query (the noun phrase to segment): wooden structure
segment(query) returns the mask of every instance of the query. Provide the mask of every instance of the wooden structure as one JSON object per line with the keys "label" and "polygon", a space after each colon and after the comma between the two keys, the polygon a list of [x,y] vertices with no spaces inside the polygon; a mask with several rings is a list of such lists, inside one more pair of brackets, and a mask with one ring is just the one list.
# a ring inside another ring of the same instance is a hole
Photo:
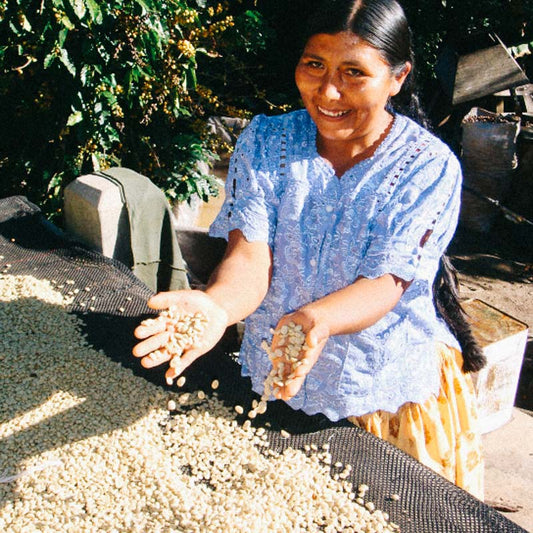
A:
{"label": "wooden structure", "polygon": [[458,48],[448,46],[443,50],[436,67],[436,72],[443,89],[451,99],[452,105],[456,105],[494,94],[501,90],[514,88],[529,83],[529,79],[506,47],[497,36],[490,35],[488,42],[489,46],[476,50],[469,50],[464,53]]}

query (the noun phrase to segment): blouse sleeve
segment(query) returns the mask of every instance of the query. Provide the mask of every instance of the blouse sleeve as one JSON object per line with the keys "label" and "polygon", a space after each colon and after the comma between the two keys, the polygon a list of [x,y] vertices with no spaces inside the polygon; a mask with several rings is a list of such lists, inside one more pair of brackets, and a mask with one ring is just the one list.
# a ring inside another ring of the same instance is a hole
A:
{"label": "blouse sleeve", "polygon": [[222,207],[215,220],[210,227],[209,234],[214,237],[228,238],[229,231],[236,229],[240,229],[248,242],[259,241],[266,242],[272,247],[274,236],[277,213],[277,200],[270,163],[275,155],[271,150],[272,139],[269,130],[266,117],[261,115],[254,118],[238,138],[234,152],[231,158],[225,188],[225,199]]}
{"label": "blouse sleeve", "polygon": [[435,155],[432,154],[426,162],[413,165],[410,175],[397,186],[391,198],[377,216],[371,229],[372,236],[360,269],[359,274],[368,278],[375,278],[388,273],[395,275],[408,282],[414,279],[422,257],[437,262],[449,243],[455,231],[459,212],[462,177],[460,163],[450,151]]}

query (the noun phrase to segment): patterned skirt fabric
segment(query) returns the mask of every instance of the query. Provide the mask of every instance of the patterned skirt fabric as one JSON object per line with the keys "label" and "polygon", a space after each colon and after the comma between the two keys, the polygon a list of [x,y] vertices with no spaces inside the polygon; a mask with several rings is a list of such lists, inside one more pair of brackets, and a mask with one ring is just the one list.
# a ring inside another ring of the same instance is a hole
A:
{"label": "patterned skirt fabric", "polygon": [[474,388],[470,376],[461,371],[462,357],[460,352],[443,344],[438,344],[442,363],[441,372],[441,389],[438,397],[432,396],[422,404],[408,403],[401,406],[397,413],[380,411],[357,417],[349,417],[350,422],[395,445],[441,475],[483,501],[483,487],[484,465],[481,447],[481,439],[477,429],[477,407]]}

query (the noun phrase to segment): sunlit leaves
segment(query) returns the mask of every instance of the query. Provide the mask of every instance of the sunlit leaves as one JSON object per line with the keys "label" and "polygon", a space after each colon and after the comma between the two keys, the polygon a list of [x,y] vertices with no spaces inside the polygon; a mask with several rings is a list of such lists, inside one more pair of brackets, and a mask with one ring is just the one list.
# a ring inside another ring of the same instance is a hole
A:
{"label": "sunlit leaves", "polygon": [[[224,97],[211,96],[205,99],[197,90],[199,70],[198,55],[210,58],[209,75],[225,72],[228,56],[237,64],[239,53],[252,53],[254,48],[261,46],[262,31],[253,31],[263,23],[251,10],[235,23],[229,4],[208,0],[111,0],[104,2],[93,0],[0,0],[0,116],[11,126],[0,128],[0,178],[4,194],[26,194],[51,214],[61,203],[61,188],[79,174],[114,165],[128,166],[148,176],[172,198],[185,201],[193,194],[204,199],[217,192],[216,179],[197,170],[198,162],[207,160],[212,142],[200,124],[213,113],[224,113]],[[227,112],[245,113],[228,104]]]}
{"label": "sunlit leaves", "polygon": [[82,111],[73,111],[67,120],[67,126],[73,126],[77,124],[83,120],[83,116],[81,112]]}
{"label": "sunlit leaves", "polygon": [[69,0],[70,5],[76,15],[80,20],[83,19],[86,13],[86,6],[84,0]]}

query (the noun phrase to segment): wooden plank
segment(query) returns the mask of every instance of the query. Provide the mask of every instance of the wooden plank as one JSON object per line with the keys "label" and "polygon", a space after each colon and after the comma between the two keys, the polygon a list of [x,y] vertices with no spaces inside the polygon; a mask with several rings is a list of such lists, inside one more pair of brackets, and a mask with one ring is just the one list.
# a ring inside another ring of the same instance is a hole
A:
{"label": "wooden plank", "polygon": [[502,44],[497,45],[465,55],[459,57],[457,65],[452,103],[454,105],[486,96],[502,90],[526,84],[529,80],[516,61]]}

